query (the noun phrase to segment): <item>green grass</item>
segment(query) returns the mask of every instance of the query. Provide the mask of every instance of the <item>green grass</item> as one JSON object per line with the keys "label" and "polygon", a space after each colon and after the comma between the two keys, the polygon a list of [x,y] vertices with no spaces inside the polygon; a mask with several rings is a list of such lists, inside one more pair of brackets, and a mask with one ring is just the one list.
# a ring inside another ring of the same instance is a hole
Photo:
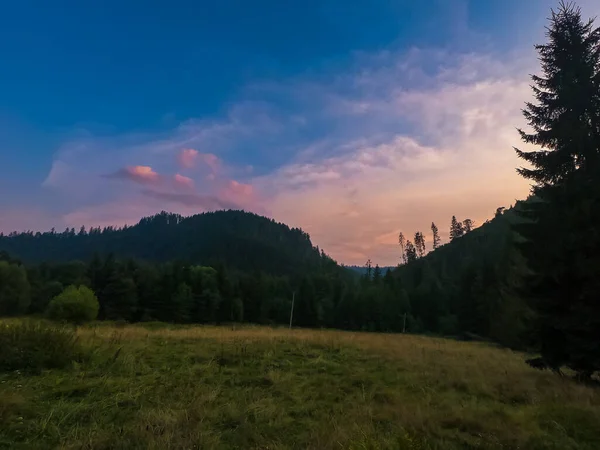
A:
{"label": "green grass", "polygon": [[522,355],[480,344],[414,336],[245,327],[234,330],[224,327],[204,327],[118,326],[101,324],[78,329],[79,339],[89,356],[66,369],[47,370],[35,375],[13,372],[0,374],[0,448],[21,449],[306,449],[590,449],[600,449],[600,390],[526,367]]}

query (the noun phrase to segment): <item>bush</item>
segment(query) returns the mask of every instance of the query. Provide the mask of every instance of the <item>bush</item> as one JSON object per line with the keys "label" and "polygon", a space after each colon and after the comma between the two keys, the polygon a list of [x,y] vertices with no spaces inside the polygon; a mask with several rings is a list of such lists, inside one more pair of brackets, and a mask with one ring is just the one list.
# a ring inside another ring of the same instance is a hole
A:
{"label": "bush", "polygon": [[21,370],[29,372],[39,372],[43,369],[62,368],[69,366],[72,362],[81,360],[83,353],[78,345],[75,330],[62,326],[53,325],[43,322],[31,320],[0,323],[0,371],[8,371]]}
{"label": "bush", "polygon": [[52,299],[47,309],[47,313],[48,317],[54,320],[66,321],[78,324],[96,319],[99,309],[99,303],[93,291],[85,286],[78,287],[71,285],[66,288],[61,294]]}

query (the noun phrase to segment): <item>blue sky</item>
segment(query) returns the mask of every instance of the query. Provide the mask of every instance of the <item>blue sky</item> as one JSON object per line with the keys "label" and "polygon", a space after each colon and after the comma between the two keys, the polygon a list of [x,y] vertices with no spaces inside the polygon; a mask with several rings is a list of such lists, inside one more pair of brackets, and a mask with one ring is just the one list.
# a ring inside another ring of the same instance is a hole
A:
{"label": "blue sky", "polygon": [[[515,161],[509,147],[519,142],[506,131],[520,124],[518,108],[527,99],[527,74],[536,69],[532,45],[543,38],[543,25],[553,1],[433,0],[419,2],[399,0],[343,1],[155,1],[49,2],[24,0],[3,5],[0,24],[0,231],[131,222],[162,209],[190,213],[223,207],[244,207],[306,229],[320,246],[343,262],[360,263],[367,258],[389,264],[396,258],[393,236],[402,228],[406,235],[427,227],[432,220],[449,221],[433,190],[405,212],[402,206],[412,191],[432,178],[493,170],[501,186],[466,203],[469,186],[459,187],[443,203],[455,204],[456,213],[482,220],[497,207],[527,193],[522,182],[514,176]],[[455,146],[491,142],[505,150],[489,149],[491,156],[502,154],[490,168],[484,158],[480,165],[467,153],[459,155]],[[366,203],[365,184],[373,181],[380,196],[378,209]],[[587,16],[600,11],[591,0],[581,2]],[[332,213],[326,201],[345,205],[345,209]]]}

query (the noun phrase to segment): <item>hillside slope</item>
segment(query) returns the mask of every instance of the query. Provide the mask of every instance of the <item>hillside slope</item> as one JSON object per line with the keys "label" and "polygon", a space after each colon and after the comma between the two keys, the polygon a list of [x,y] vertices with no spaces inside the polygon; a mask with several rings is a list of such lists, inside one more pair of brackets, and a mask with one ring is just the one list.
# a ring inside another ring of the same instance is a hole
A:
{"label": "hillside slope", "polygon": [[230,267],[242,270],[259,270],[274,274],[288,274],[309,271],[319,266],[323,259],[318,249],[314,248],[307,233],[258,215],[241,211],[230,210],[204,213],[188,217],[162,212],[154,216],[142,219],[134,226],[122,228],[91,228],[88,233],[83,229],[78,232],[72,229],[59,233],[53,232],[35,233],[31,232],[15,233],[0,237],[0,251],[5,251],[27,263],[38,263],[46,261],[63,262],[74,260],[88,260],[96,253],[103,255],[112,253],[121,258],[131,258],[162,262],[173,260],[179,260],[208,265],[222,263]]}
{"label": "hillside slope", "polygon": [[524,341],[524,333],[528,310],[517,294],[519,284],[526,269],[515,244],[521,238],[512,231],[512,224],[521,219],[516,213],[520,203],[467,234],[450,242],[409,264],[399,266],[393,273],[400,279],[410,298],[414,314],[421,318],[425,329],[447,334],[470,333],[489,338],[508,346],[520,347]]}

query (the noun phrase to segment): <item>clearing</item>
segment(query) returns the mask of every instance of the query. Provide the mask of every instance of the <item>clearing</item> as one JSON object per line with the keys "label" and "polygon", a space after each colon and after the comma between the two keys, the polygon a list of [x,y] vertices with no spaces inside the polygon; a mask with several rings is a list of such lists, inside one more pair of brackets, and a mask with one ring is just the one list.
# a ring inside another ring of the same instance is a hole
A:
{"label": "clearing", "polygon": [[89,358],[66,370],[48,370],[34,376],[16,372],[0,374],[0,448],[21,449],[335,449],[451,449],[478,448],[501,449],[600,449],[600,390],[527,367],[522,354],[485,345],[419,336],[258,327],[226,327],[96,324],[78,328],[79,340],[89,351]]}

